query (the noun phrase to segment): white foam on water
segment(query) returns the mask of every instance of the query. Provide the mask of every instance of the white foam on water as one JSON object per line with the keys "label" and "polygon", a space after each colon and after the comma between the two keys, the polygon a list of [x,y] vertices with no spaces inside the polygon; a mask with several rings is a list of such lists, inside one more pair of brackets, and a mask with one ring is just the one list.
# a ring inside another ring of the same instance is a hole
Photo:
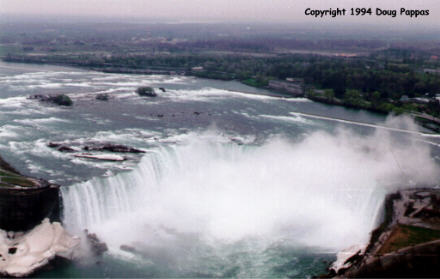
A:
{"label": "white foam on water", "polygon": [[166,76],[165,78],[160,80],[160,83],[173,84],[185,84],[187,82],[187,78],[178,76]]}
{"label": "white foam on water", "polygon": [[310,99],[298,97],[299,98],[287,98],[283,99],[284,101],[293,102],[313,102]]}
{"label": "white foam on water", "polygon": [[141,81],[116,81],[114,82],[102,82],[96,83],[94,84],[100,86],[119,87],[131,87],[136,88],[140,86],[150,86],[149,82],[147,85],[145,82]]}
{"label": "white foam on water", "polygon": [[[311,114],[296,112],[289,113],[295,117],[302,116],[309,118],[337,122],[345,124],[359,126],[368,127],[376,129],[381,129],[389,131],[410,134],[417,136],[429,137],[432,135],[419,132],[417,125],[414,122],[410,117],[405,115],[400,117],[389,116],[386,121],[383,125],[377,124],[368,123],[337,118]],[[433,137],[437,137],[435,134]]]}
{"label": "white foam on water", "polygon": [[22,119],[18,119],[12,120],[15,122],[26,125],[34,127],[41,128],[49,129],[51,128],[46,125],[54,123],[69,123],[72,121],[65,119],[63,119],[55,117],[50,117],[46,118],[34,118]]}
{"label": "white foam on water", "polygon": [[41,164],[35,163],[31,160],[26,160],[26,166],[31,173],[40,175],[45,174],[50,177],[60,176],[65,175],[62,171],[56,171],[52,169],[44,168]]}
{"label": "white foam on water", "polygon": [[93,84],[89,82],[83,81],[81,82],[77,81],[79,82],[75,82],[65,83],[63,81],[62,86],[64,87],[68,86],[75,87],[82,87],[93,88],[95,87],[94,84]]}
{"label": "white foam on water", "polygon": [[6,108],[10,108],[17,109],[22,107],[24,102],[27,102],[26,97],[12,97],[8,98],[0,98],[0,106]]}
{"label": "white foam on water", "polygon": [[56,149],[48,148],[46,139],[38,139],[34,141],[10,141],[9,146],[10,150],[18,154],[31,155],[36,156],[42,158],[50,158],[69,159],[71,154],[57,151]]}
{"label": "white foam on water", "polygon": [[30,85],[24,86],[25,88],[30,89],[40,88],[49,89],[58,89],[63,87],[65,85],[62,83],[54,82],[50,83],[44,82],[45,83]]}
{"label": "white foam on water", "polygon": [[181,101],[185,102],[202,101],[202,102],[213,101],[229,97],[235,94],[230,91],[226,90],[211,88],[205,88],[197,90],[183,90],[185,89],[177,90],[168,90],[160,95],[164,97],[170,98],[174,101]]}
{"label": "white foam on water", "polygon": [[259,117],[261,117],[277,121],[281,121],[294,123],[298,124],[298,123],[310,125],[315,124],[312,120],[305,119],[305,118],[299,115],[285,116],[266,115],[259,115]]}
{"label": "white foam on water", "polygon": [[97,160],[90,158],[91,159],[76,157],[70,154],[70,162],[77,165],[83,165],[88,166],[92,168],[100,169],[109,171],[114,171],[131,170],[133,167],[133,163],[127,162],[129,161],[123,162],[116,162]]}
{"label": "white foam on water", "polygon": [[143,140],[142,138],[138,138],[131,133],[132,129],[125,130],[124,128],[124,130],[114,131],[108,130],[110,131],[100,131],[86,139],[85,142],[87,141],[96,142],[108,142],[124,144],[134,144],[138,142]]}
{"label": "white foam on water", "polygon": [[12,138],[20,138],[29,134],[28,130],[26,128],[18,126],[7,124],[6,125],[0,126],[0,141],[4,141],[3,140],[5,137],[8,141]]}
{"label": "white foam on water", "polygon": [[62,108],[55,106],[47,105],[43,104],[37,100],[31,100],[24,96],[18,97],[12,97],[0,99],[0,114],[5,113],[5,114],[20,115],[32,115],[32,117],[44,115],[48,115],[62,110]]}
{"label": "white foam on water", "polygon": [[159,94],[162,96],[171,98],[176,101],[182,101],[186,102],[193,101],[200,101],[204,102],[211,101],[215,101],[219,99],[226,99],[232,97],[230,96],[237,97],[248,99],[252,99],[264,101],[278,100],[281,98],[286,101],[293,102],[309,102],[309,100],[304,98],[288,98],[277,96],[266,95],[263,93],[246,92],[230,90],[207,87],[202,89],[194,90],[168,90],[165,92]]}
{"label": "white foam on water", "polygon": [[84,117],[87,121],[93,122],[99,125],[107,125],[111,123],[112,123],[112,121],[108,119],[101,118],[97,116],[94,116],[89,115]]}

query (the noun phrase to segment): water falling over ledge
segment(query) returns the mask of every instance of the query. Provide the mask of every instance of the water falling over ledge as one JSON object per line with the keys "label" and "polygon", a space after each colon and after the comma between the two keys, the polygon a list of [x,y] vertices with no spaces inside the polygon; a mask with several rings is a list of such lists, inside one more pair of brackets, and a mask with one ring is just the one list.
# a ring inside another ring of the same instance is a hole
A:
{"label": "water falling over ledge", "polygon": [[[342,130],[334,134],[318,132],[309,135],[302,140],[294,142],[276,136],[259,145],[238,145],[213,132],[191,135],[184,141],[174,145],[164,146],[145,156],[134,170],[103,178],[95,178],[90,181],[63,188],[64,212],[64,221],[68,229],[75,231],[87,228],[99,234],[109,245],[112,252],[118,254],[122,245],[135,246],[142,258],[155,262],[174,263],[187,269],[197,270],[207,268],[202,263],[207,254],[214,258],[215,266],[232,255],[240,246],[251,264],[239,268],[243,274],[267,274],[268,265],[260,264],[281,256],[273,254],[274,246],[310,249],[324,253],[335,252],[351,245],[368,241],[369,233],[376,224],[385,195],[397,185],[407,182],[401,171],[402,166],[413,179],[420,181],[434,179],[439,171],[429,156],[429,150],[419,145],[401,145],[394,143],[389,135],[382,132],[366,137]],[[402,160],[410,154],[414,157],[412,161]],[[394,160],[399,160],[402,164],[398,167]]]}

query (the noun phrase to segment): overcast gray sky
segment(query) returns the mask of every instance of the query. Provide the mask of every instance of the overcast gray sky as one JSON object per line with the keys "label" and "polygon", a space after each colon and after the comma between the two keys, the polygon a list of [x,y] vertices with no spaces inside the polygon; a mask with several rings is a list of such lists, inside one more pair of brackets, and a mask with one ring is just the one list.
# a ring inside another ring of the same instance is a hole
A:
{"label": "overcast gray sky", "polygon": [[304,15],[304,10],[309,7],[314,9],[337,8],[366,7],[388,9],[399,9],[403,7],[409,9],[430,9],[430,16],[417,18],[401,17],[392,18],[386,17],[348,17],[326,20],[330,22],[388,23],[393,24],[440,25],[440,0],[434,0],[338,0],[226,0],[0,0],[0,14],[59,15],[71,15],[92,16],[90,15],[125,17],[141,17],[147,19],[157,19],[162,18],[191,21],[252,21],[275,22],[323,22]]}

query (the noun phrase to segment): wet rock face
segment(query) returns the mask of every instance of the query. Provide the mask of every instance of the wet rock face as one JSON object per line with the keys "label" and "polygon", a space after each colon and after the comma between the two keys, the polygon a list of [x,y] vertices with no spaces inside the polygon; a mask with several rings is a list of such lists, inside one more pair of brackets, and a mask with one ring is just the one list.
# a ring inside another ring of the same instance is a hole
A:
{"label": "wet rock face", "polygon": [[91,248],[91,251],[97,256],[101,256],[104,252],[108,251],[108,249],[107,244],[99,239],[98,236],[94,233],[90,233],[87,229],[85,230],[84,231]]}

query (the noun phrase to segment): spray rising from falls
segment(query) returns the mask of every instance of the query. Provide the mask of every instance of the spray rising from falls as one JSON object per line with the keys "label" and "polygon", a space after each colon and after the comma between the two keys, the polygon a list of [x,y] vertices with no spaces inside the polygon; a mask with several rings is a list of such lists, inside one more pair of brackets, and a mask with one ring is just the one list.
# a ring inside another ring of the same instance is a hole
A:
{"label": "spray rising from falls", "polygon": [[319,132],[313,133],[298,143],[274,137],[261,146],[241,146],[227,141],[221,136],[212,134],[190,135],[187,141],[173,146],[164,147],[144,157],[135,170],[106,178],[98,178],[63,189],[65,221],[71,230],[87,228],[100,233],[104,239],[115,246],[138,241],[148,241],[148,236],[157,237],[158,231],[192,233],[204,238],[225,241],[235,241],[248,237],[287,239],[305,246],[315,246],[331,249],[339,249],[355,243],[366,241],[375,221],[384,196],[395,185],[407,187],[409,182],[424,185],[436,183],[439,171],[431,158],[429,149],[407,139],[400,144],[385,131],[363,137],[341,130],[335,135]]}

